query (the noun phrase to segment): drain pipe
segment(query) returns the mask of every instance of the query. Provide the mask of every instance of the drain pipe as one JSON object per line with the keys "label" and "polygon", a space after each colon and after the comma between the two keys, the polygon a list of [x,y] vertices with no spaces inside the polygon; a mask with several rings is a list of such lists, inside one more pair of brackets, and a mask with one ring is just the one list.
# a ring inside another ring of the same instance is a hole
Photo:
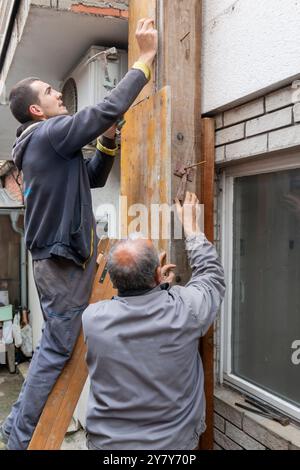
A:
{"label": "drain pipe", "polygon": [[5,60],[7,52],[10,42],[13,31],[15,21],[21,4],[21,0],[14,0],[14,4],[12,10],[9,22],[4,41],[2,49],[0,55],[0,72],[1,74],[2,70]]}
{"label": "drain pipe", "polygon": [[25,243],[24,234],[24,230],[16,225],[20,214],[18,211],[13,211],[10,213],[10,217],[13,230],[21,236],[20,258],[21,286],[21,303],[22,307],[28,306],[27,299],[27,260]]}

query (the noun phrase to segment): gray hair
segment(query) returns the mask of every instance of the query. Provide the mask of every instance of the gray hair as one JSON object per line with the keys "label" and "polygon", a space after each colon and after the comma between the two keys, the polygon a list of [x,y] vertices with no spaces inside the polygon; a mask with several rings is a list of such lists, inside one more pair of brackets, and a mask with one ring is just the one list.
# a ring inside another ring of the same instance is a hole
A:
{"label": "gray hair", "polygon": [[[136,246],[136,241],[132,240],[118,242],[109,252],[107,267],[114,287],[121,291],[135,291],[151,289],[155,287],[155,274],[159,264],[159,257],[154,247],[149,244],[142,244],[138,249]],[[127,264],[123,264],[119,263],[117,258],[116,253],[121,247],[128,248],[129,259]]]}

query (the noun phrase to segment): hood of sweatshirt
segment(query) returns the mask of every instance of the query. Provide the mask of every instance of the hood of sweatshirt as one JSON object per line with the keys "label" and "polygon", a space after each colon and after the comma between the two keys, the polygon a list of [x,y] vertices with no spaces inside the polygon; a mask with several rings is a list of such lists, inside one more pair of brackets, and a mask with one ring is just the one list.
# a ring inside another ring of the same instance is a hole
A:
{"label": "hood of sweatshirt", "polygon": [[35,122],[31,121],[24,124],[18,128],[17,133],[17,138],[14,144],[12,152],[12,158],[17,168],[21,171],[22,169],[23,156],[26,149],[31,139],[34,132],[42,125],[44,121]]}

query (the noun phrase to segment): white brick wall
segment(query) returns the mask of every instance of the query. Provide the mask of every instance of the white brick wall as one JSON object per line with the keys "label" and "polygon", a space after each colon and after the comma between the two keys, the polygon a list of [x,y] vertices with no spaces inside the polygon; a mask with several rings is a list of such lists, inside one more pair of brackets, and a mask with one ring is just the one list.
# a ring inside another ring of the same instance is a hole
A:
{"label": "white brick wall", "polygon": [[274,129],[277,129],[283,127],[292,125],[292,109],[293,108],[289,107],[282,110],[273,113],[267,114],[261,117],[251,120],[246,123],[246,137],[252,136],[260,134],[265,133]]}
{"label": "white brick wall", "polygon": [[[239,122],[242,122],[247,120],[253,118],[260,116],[264,114],[264,99],[262,98],[246,104],[224,113],[224,126],[229,126]],[[219,126],[220,129],[223,126]]]}
{"label": "white brick wall", "polygon": [[290,86],[289,87],[279,90],[267,96],[266,97],[266,112],[268,112],[276,110],[287,106],[292,104],[294,99],[294,97],[295,89]]}
{"label": "white brick wall", "polygon": [[245,136],[245,125],[246,124],[242,123],[216,132],[216,145],[223,145],[227,143],[243,139]]}
{"label": "white brick wall", "polygon": [[275,150],[282,149],[293,147],[300,145],[300,125],[297,125],[270,133],[269,138],[269,151]]}
{"label": "white brick wall", "polygon": [[227,111],[216,116],[216,163],[219,164],[234,160],[261,155],[270,152],[283,149],[300,146],[300,106],[300,88],[295,88],[295,82],[289,86],[272,93],[266,96]]}
{"label": "white brick wall", "polygon": [[268,139],[267,135],[262,135],[260,136],[252,137],[236,143],[226,146],[225,153],[225,160],[232,160],[264,153],[268,151]]}

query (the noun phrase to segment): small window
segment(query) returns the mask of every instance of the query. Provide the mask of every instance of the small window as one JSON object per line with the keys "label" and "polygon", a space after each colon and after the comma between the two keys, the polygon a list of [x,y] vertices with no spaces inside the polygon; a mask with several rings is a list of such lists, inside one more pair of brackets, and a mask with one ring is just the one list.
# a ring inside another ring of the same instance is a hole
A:
{"label": "small window", "polygon": [[272,403],[278,408],[291,413],[290,414],[300,419],[300,365],[293,360],[293,344],[299,344],[300,336],[300,168],[277,168],[269,163],[269,172],[264,165],[262,172],[256,161],[256,169],[254,163],[228,170],[225,174],[225,217],[223,227],[226,234],[223,244],[228,289],[225,316],[225,330],[227,334],[224,340],[225,358],[225,378],[239,387]]}
{"label": "small window", "polygon": [[12,214],[0,212],[0,295],[0,304],[3,305],[11,304],[17,308],[21,303],[21,283],[22,281],[26,283],[26,279],[22,279],[21,266],[21,244],[23,241],[20,234],[23,228],[23,215],[18,215],[18,213],[13,211],[10,213]]}

